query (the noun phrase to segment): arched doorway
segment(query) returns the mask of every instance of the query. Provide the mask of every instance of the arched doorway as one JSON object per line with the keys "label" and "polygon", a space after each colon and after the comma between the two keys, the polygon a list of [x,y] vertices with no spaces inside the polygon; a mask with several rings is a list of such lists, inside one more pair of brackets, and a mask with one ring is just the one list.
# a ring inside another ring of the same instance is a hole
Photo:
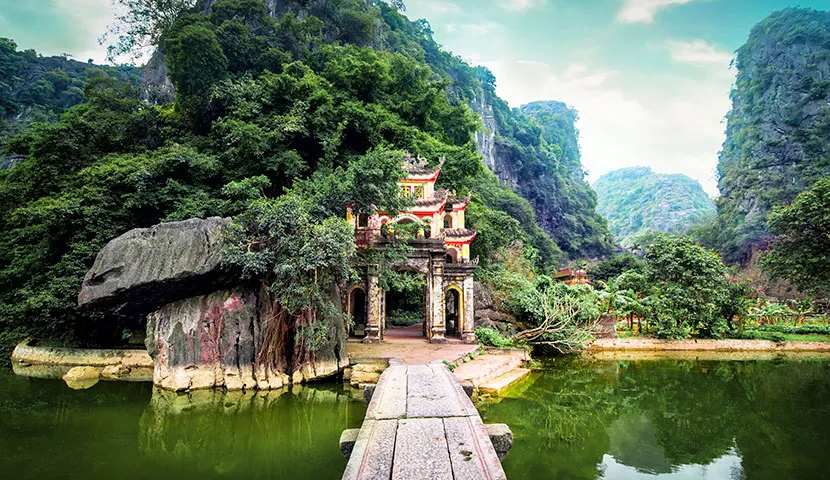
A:
{"label": "arched doorway", "polygon": [[446,213],[443,218],[443,224],[444,222],[443,228],[446,229],[453,229],[454,227],[454,223],[452,215],[448,213]]}
{"label": "arched doorway", "polygon": [[445,261],[450,264],[454,264],[458,263],[458,259],[459,253],[455,248],[448,248],[447,251],[445,258]]}
{"label": "arched doorway", "polygon": [[405,269],[395,272],[396,279],[385,293],[385,313],[384,338],[419,338],[425,336],[424,323],[426,312],[426,280],[424,274],[416,271]]}
{"label": "arched doorway", "polygon": [[446,337],[459,337],[462,330],[463,308],[463,296],[461,291],[458,287],[452,286],[447,289],[445,293],[445,299],[444,303],[445,309]]}
{"label": "arched doorway", "polygon": [[350,336],[361,338],[365,336],[365,331],[367,323],[367,310],[366,293],[362,287],[354,287],[349,294],[349,313],[352,317],[353,323],[349,332]]}

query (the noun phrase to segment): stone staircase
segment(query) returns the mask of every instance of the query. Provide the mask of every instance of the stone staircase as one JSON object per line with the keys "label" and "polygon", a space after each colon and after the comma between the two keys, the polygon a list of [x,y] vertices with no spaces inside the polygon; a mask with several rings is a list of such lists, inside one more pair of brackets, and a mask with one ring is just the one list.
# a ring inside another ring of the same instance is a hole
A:
{"label": "stone staircase", "polygon": [[460,364],[455,370],[454,374],[459,381],[472,383],[473,387],[481,392],[498,395],[508,387],[530,373],[529,369],[520,368],[526,358],[525,351],[508,350],[480,355],[465,363]]}
{"label": "stone staircase", "polygon": [[515,368],[502,375],[484,384],[480,385],[479,390],[482,393],[493,395],[500,395],[511,386],[532,372],[530,369],[522,368]]}

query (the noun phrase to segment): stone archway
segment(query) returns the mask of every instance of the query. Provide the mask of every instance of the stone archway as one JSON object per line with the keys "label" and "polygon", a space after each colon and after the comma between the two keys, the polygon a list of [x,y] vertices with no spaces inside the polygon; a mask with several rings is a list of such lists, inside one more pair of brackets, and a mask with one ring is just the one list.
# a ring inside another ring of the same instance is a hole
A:
{"label": "stone archway", "polygon": [[395,269],[398,274],[412,277],[406,283],[411,284],[421,282],[424,286],[415,286],[411,289],[391,289],[383,292],[383,307],[382,317],[384,338],[427,338],[427,324],[428,298],[426,273],[412,266],[402,265]]}
{"label": "stone archway", "polygon": [[348,297],[348,312],[352,317],[353,323],[349,331],[349,335],[353,337],[362,338],[366,336],[367,316],[368,311],[367,306],[367,298],[365,290],[360,286],[354,286],[351,290]]}
{"label": "stone archway", "polygon": [[445,290],[444,301],[446,332],[446,337],[460,337],[464,327],[464,297],[463,292],[459,287],[452,285]]}

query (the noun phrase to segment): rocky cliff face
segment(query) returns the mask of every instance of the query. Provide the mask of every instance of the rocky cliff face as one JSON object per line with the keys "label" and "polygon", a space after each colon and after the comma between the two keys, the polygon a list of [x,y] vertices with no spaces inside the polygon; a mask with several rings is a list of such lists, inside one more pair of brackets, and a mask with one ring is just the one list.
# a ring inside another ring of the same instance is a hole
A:
{"label": "rocky cliff face", "polygon": [[632,167],[613,171],[600,177],[593,186],[598,196],[598,210],[609,222],[610,229],[623,245],[630,245],[636,236],[647,231],[678,232],[703,216],[716,213],[714,203],[703,190],[698,182],[684,175],[657,174],[647,167]]}
{"label": "rocky cliff face", "polygon": [[496,172],[496,162],[497,158],[496,151],[496,136],[498,129],[492,105],[488,103],[484,94],[481,92],[476,97],[471,106],[482,120],[483,128],[476,133],[475,137],[475,141],[479,151],[482,156],[485,166],[492,171]]}
{"label": "rocky cliff face", "polygon": [[472,107],[483,119],[484,128],[476,136],[476,144],[487,166],[504,183],[510,186],[532,204],[539,225],[556,241],[560,248],[572,258],[583,257],[598,257],[608,253],[612,247],[605,220],[596,212],[597,196],[584,179],[576,128],[577,112],[561,102],[552,101],[534,102],[512,110],[485,85],[485,94],[474,101]]}
{"label": "rocky cliff face", "polygon": [[24,160],[25,160],[25,156],[19,155],[10,155],[6,156],[0,155],[0,170],[9,170],[13,168],[16,164]]}
{"label": "rocky cliff face", "polygon": [[745,261],[751,256],[752,247],[760,243],[766,234],[765,223],[767,214],[773,206],[787,204],[821,177],[830,175],[830,46],[830,12],[801,9],[789,9],[774,13],[753,28],[746,44],[739,49],[736,64],[738,71],[736,86],[732,93],[732,109],[727,117],[727,138],[720,156],[718,170],[721,197],[718,203],[719,220],[725,236],[722,247],[727,258],[734,261]]}

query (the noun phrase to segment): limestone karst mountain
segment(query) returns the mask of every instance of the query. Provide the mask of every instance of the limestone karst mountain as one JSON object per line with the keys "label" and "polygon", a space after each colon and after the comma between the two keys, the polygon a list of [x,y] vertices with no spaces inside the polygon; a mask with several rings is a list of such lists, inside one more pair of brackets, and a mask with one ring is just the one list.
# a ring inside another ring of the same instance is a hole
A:
{"label": "limestone karst mountain", "polygon": [[593,184],[599,199],[598,210],[608,220],[610,229],[623,245],[630,245],[637,235],[648,231],[671,232],[679,232],[699,218],[715,213],[714,203],[704,191],[698,182],[682,174],[657,174],[647,167],[632,167],[613,171],[602,176]]}

